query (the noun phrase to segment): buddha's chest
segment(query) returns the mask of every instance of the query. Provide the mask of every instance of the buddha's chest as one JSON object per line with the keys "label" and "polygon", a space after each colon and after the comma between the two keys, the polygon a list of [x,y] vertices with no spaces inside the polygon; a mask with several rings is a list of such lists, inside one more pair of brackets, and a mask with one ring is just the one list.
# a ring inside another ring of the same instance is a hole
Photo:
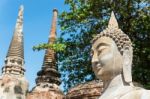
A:
{"label": "buddha's chest", "polygon": [[142,99],[138,97],[140,97],[138,93],[137,94],[133,93],[135,91],[130,87],[124,87],[122,88],[115,89],[111,90],[108,90],[101,95],[99,99]]}

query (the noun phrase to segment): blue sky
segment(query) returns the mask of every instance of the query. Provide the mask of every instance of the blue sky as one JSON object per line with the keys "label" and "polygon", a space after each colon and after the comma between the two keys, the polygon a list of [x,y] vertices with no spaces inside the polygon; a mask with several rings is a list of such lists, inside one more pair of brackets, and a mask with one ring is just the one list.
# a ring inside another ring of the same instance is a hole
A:
{"label": "blue sky", "polygon": [[[59,14],[63,11],[68,9],[66,5],[64,5],[64,0],[0,0],[0,67],[1,69],[4,65],[4,60],[6,56],[8,49],[13,33],[15,26],[18,13],[18,12],[20,5],[23,5],[24,7],[24,30],[23,28],[24,36],[24,42],[25,62],[25,68],[26,70],[25,75],[30,84],[30,89],[35,86],[35,80],[37,72],[41,69],[42,63],[43,63],[44,51],[38,51],[40,52],[35,51],[35,53],[32,49],[32,47],[41,43],[45,43],[48,41],[48,37],[51,26],[52,16],[53,12],[52,12],[54,8],[58,8]],[[60,29],[58,25],[57,28],[57,34],[60,35]]]}

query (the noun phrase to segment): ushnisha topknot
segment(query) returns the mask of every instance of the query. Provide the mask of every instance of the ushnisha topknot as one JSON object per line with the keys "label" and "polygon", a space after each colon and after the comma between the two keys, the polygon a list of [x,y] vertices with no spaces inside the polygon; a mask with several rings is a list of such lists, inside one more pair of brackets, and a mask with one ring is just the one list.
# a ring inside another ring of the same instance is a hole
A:
{"label": "ushnisha topknot", "polygon": [[124,49],[129,49],[129,47],[132,48],[132,44],[130,38],[120,29],[119,29],[117,21],[113,12],[114,11],[112,11],[108,26],[108,28],[107,28],[101,32],[99,33],[101,34],[98,34],[93,38],[92,43],[93,43],[98,39],[102,37],[108,37],[114,40],[117,46],[119,51],[120,51],[121,54],[123,54]]}

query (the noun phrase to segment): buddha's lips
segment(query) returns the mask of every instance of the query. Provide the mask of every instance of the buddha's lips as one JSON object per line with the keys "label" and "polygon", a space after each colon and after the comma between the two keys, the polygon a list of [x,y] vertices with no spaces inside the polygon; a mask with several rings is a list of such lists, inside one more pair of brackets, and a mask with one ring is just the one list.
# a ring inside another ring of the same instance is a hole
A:
{"label": "buddha's lips", "polygon": [[96,71],[99,71],[102,67],[102,65],[100,64],[98,64],[94,67],[96,67]]}

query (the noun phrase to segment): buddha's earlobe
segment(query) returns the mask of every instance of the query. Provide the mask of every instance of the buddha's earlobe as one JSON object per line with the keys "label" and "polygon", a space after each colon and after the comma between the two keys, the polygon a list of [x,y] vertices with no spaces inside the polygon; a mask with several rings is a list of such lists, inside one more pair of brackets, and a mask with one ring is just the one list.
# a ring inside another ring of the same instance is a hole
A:
{"label": "buddha's earlobe", "polygon": [[132,71],[131,73],[132,69],[132,55],[131,57],[132,53],[131,55],[132,48],[131,51],[129,49],[125,49],[123,52],[123,74],[125,82],[131,85],[132,85]]}

